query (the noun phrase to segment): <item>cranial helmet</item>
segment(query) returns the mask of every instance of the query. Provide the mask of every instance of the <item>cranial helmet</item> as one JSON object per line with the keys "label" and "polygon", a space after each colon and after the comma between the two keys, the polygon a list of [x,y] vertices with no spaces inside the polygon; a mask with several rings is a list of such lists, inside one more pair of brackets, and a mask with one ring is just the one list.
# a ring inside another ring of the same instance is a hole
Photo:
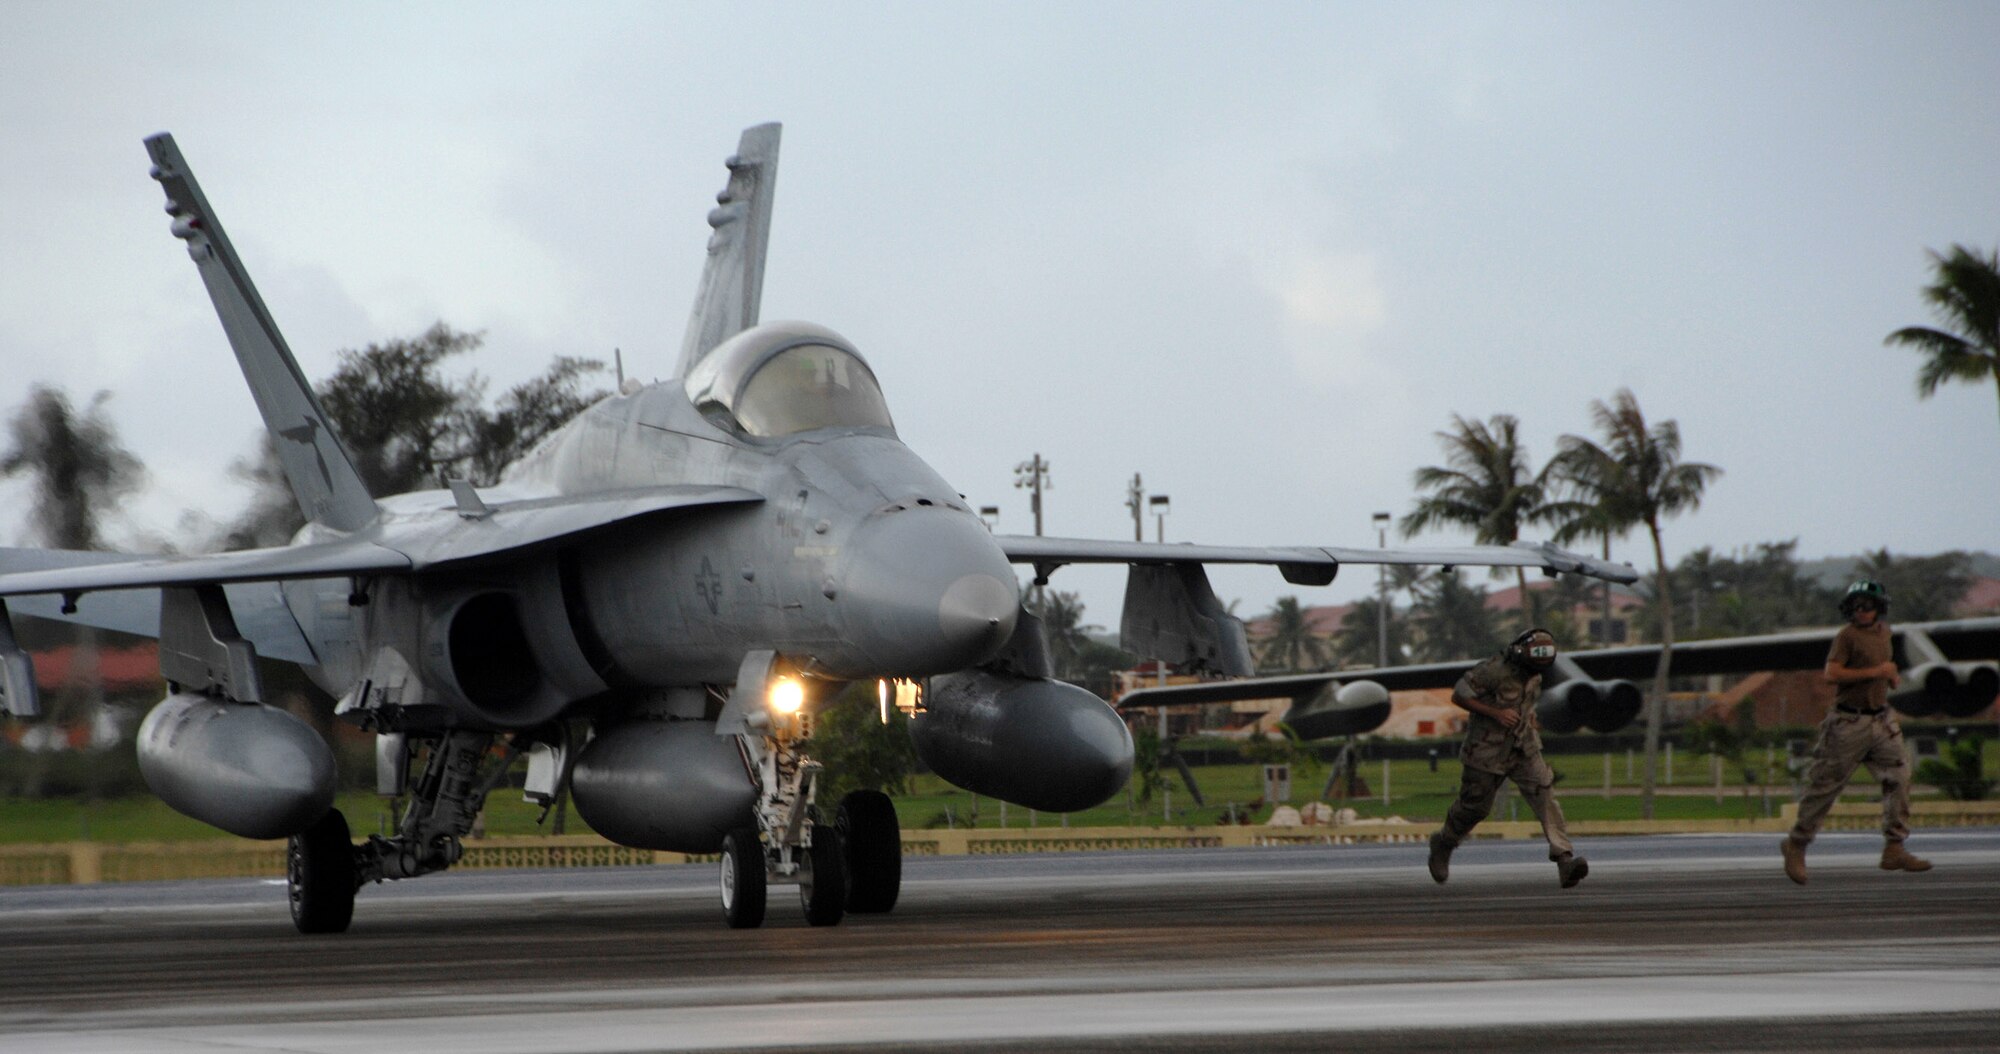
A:
{"label": "cranial helmet", "polygon": [[1556,640],[1550,631],[1538,627],[1527,630],[1515,638],[1507,647],[1507,656],[1517,664],[1530,669],[1539,670],[1546,669],[1555,661],[1557,650]]}
{"label": "cranial helmet", "polygon": [[1885,589],[1879,582],[1869,579],[1860,579],[1849,586],[1840,602],[1839,611],[1845,617],[1851,617],[1856,607],[1865,602],[1872,603],[1876,610],[1886,616],[1889,606],[1889,597]]}

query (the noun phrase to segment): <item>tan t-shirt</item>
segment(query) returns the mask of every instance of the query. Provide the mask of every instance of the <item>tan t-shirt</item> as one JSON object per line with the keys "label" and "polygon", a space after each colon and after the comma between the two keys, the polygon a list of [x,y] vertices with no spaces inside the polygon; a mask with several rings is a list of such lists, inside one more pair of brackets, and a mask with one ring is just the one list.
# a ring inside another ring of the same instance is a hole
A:
{"label": "tan t-shirt", "polygon": [[[1847,669],[1863,669],[1889,661],[1892,657],[1892,640],[1888,625],[1879,618],[1874,625],[1865,629],[1850,624],[1839,630],[1830,649],[1827,665]],[[1873,678],[1837,685],[1835,705],[1876,709],[1887,705],[1887,678]]]}
{"label": "tan t-shirt", "polygon": [[1493,773],[1506,773],[1513,769],[1517,758],[1522,755],[1540,756],[1541,746],[1535,723],[1534,708],[1539,698],[1543,678],[1541,674],[1525,674],[1503,657],[1494,657],[1473,667],[1456,683],[1455,694],[1479,699],[1490,706],[1521,711],[1523,719],[1511,731],[1490,717],[1475,713],[1469,718],[1466,737],[1461,752],[1461,763],[1467,767]]}

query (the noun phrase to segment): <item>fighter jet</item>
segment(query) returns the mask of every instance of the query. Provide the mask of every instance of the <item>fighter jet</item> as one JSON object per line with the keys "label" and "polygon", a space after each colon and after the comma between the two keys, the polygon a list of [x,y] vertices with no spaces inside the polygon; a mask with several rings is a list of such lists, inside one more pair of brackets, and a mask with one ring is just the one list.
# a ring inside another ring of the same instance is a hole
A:
{"label": "fighter jet", "polygon": [[[779,148],[778,124],[744,131],[709,222],[707,256],[677,367],[664,382],[626,385],[553,433],[486,489],[449,479],[439,489],[385,497],[369,494],[173,138],[146,140],[174,233],[196,264],[307,523],[289,546],[160,560],[98,552],[0,550],[0,680],[12,714],[39,712],[33,672],[4,615],[10,611],[157,636],[168,696],[144,718],[136,749],[148,785],[177,811],[246,838],[288,838],[287,884],[294,923],[304,933],[346,930],[359,888],[450,868],[485,799],[525,754],[529,797],[550,800],[564,787],[591,828],[624,846],[721,855],[722,916],[732,928],[761,925],[770,885],[796,885],[809,923],[892,909],[900,890],[900,832],[892,801],[878,792],[854,793],[822,814],[809,735],[813,710],[846,684],[874,681],[882,712],[908,710],[917,752],[937,774],[965,789],[1045,811],[1074,811],[1106,800],[1128,781],[1134,748],[1124,720],[1091,692],[1053,679],[1038,620],[1025,610],[1013,564],[1031,565],[1037,583],[1069,562],[1129,563],[1123,645],[1189,669],[1250,673],[1243,627],[1217,603],[1202,566],[1213,561],[1275,565],[1292,583],[1329,583],[1343,562],[1535,566],[1630,582],[1634,571],[1543,545],[1427,550],[1226,547],[994,536],[959,493],[900,440],[875,373],[852,343],[819,324],[758,321]],[[409,800],[396,833],[355,842],[334,801],[334,756],[311,727],[265,702],[256,659],[292,662],[338,699],[337,716],[377,736],[377,790]]]}

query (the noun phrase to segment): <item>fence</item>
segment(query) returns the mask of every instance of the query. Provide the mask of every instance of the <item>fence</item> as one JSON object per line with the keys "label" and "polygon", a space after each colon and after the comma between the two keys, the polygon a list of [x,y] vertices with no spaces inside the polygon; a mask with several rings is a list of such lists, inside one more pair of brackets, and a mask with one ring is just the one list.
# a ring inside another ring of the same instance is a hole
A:
{"label": "fence", "polygon": [[[982,855],[1057,852],[1316,845],[1421,843],[1434,825],[1389,821],[1293,827],[1247,826],[906,830],[902,837],[905,856]],[[215,841],[115,844],[80,842],[45,845],[0,846],[0,886],[241,877],[282,877],[285,872],[285,842]],[[647,865],[714,861],[716,857],[627,848],[593,835],[497,838],[466,841],[459,869],[524,869]],[[1571,834],[1581,837],[1676,833],[1782,833],[1796,817],[1796,804],[1786,803],[1777,818],[1765,819],[1571,822]],[[2000,802],[1927,801],[1912,804],[1913,828],[2000,825]],[[1879,825],[1879,806],[1872,802],[1844,802],[1834,807],[1824,827],[1830,830],[1875,830]],[[1540,838],[1539,824],[1529,821],[1487,821],[1474,832],[1480,838]]]}

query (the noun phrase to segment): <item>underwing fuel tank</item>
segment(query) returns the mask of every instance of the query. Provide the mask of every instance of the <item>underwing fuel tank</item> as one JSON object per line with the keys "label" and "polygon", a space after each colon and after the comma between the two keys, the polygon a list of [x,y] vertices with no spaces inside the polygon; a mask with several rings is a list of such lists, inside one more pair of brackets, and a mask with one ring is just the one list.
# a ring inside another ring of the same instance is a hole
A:
{"label": "underwing fuel tank", "polygon": [[571,793],[580,817],[606,839],[630,847],[691,853],[718,852],[729,830],[754,824],[755,789],[733,736],[716,735],[714,722],[689,720],[632,720],[599,732],[578,757],[571,779]]}
{"label": "underwing fuel tank", "polygon": [[1130,777],[1134,759],[1133,740],[1124,722],[1107,703],[1085,689],[1061,681],[1024,678],[975,669],[933,677],[923,711],[914,716],[909,729],[919,756],[935,774],[958,787],[1038,810],[1068,813],[1101,804],[1122,788]]}
{"label": "underwing fuel tank", "polygon": [[190,693],[175,693],[153,708],[141,725],[136,744],[138,764],[146,783],[159,798],[181,813],[234,834],[253,839],[283,838],[304,831],[331,809],[335,788],[335,762],[330,748],[314,730],[293,715],[273,707]]}
{"label": "underwing fuel tank", "polygon": [[1311,740],[1370,732],[1377,728],[1390,716],[1392,709],[1390,694],[1378,681],[1358,680],[1344,684],[1329,683],[1312,696],[1293,705],[1282,720],[1302,739]]}

